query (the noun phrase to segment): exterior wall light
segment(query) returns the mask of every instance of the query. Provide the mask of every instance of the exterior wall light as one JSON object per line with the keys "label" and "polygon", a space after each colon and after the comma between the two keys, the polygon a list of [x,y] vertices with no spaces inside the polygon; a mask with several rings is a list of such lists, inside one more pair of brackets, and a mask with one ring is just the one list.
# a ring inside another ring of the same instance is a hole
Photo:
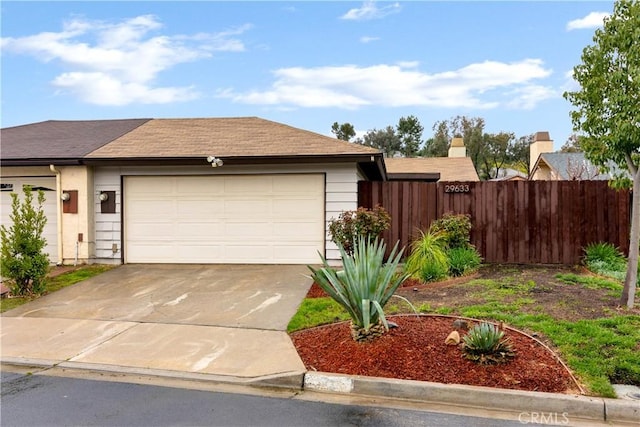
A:
{"label": "exterior wall light", "polygon": [[63,192],[61,195],[61,200],[64,201],[68,201],[70,198],[70,194],[67,192]]}
{"label": "exterior wall light", "polygon": [[108,193],[104,192],[101,192],[99,196],[99,200],[102,202],[107,201],[109,198]]}
{"label": "exterior wall light", "polygon": [[216,167],[223,166],[224,162],[219,158],[214,157],[216,156],[208,156],[206,160],[210,163],[212,167]]}

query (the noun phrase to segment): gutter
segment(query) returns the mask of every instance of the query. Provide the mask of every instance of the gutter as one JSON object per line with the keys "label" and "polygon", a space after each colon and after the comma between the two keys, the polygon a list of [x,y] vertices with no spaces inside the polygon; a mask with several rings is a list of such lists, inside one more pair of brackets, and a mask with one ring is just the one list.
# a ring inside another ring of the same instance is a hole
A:
{"label": "gutter", "polygon": [[51,164],[50,163],[49,167],[52,172],[56,174],[56,184],[57,226],[57,241],[58,260],[57,265],[63,265],[63,235],[62,212],[62,207],[61,198],[62,194],[61,179],[61,173],[59,170],[55,169],[55,165]]}

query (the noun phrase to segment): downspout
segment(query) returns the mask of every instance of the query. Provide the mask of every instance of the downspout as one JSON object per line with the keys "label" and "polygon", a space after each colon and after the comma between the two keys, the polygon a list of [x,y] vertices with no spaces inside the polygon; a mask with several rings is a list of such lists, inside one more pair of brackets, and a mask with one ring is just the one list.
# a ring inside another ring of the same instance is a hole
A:
{"label": "downspout", "polygon": [[57,242],[58,260],[57,265],[63,265],[63,240],[62,207],[61,198],[62,194],[61,179],[61,172],[55,168],[54,164],[50,164],[50,170],[56,174],[56,192],[57,214]]}

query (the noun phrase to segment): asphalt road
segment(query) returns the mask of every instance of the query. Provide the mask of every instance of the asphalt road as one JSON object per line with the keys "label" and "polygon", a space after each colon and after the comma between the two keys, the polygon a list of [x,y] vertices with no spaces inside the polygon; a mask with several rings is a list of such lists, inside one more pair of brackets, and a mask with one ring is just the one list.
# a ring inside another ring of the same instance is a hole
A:
{"label": "asphalt road", "polygon": [[452,426],[494,427],[523,426],[518,422],[444,414],[424,411],[330,403],[287,398],[206,391],[137,384],[19,373],[3,371],[0,375],[1,385],[0,423],[3,427],[16,426],[260,426],[382,426],[386,427],[433,426],[443,427]]}

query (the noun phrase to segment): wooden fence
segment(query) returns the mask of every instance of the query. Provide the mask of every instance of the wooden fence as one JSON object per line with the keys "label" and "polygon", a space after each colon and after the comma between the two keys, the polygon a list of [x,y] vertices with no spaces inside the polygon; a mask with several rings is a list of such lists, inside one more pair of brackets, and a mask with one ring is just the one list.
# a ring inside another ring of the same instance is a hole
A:
{"label": "wooden fence", "polygon": [[565,264],[569,265],[578,263],[583,255],[583,248],[589,243],[602,241],[612,243],[628,255],[630,223],[630,192],[613,190],[603,181],[524,181],[490,182],[451,182],[429,183],[411,181],[373,182],[359,182],[359,206],[371,208],[379,204],[390,213],[392,220],[391,228],[382,235],[388,243],[398,241],[405,247],[418,235],[418,230],[426,230],[433,221],[447,212],[469,214],[472,222],[471,242],[476,246],[485,261],[492,263]]}

